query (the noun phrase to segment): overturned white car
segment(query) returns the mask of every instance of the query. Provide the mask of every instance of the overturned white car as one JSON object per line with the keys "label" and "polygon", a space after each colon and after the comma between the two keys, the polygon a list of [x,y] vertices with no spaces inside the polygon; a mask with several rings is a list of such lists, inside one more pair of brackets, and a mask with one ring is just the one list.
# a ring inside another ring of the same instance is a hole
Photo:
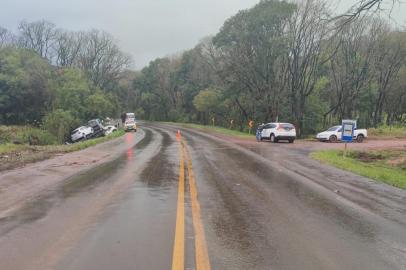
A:
{"label": "overturned white car", "polygon": [[71,138],[72,142],[76,142],[81,140],[85,140],[89,138],[93,135],[94,132],[92,127],[86,126],[82,126],[72,131],[71,136]]}

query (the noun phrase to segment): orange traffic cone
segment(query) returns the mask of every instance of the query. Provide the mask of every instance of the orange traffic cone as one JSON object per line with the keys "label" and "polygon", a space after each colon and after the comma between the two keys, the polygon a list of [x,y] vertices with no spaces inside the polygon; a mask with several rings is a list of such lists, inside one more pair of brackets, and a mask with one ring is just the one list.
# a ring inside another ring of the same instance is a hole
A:
{"label": "orange traffic cone", "polygon": [[179,140],[180,142],[181,134],[180,129],[179,131],[178,129],[176,136],[177,140]]}

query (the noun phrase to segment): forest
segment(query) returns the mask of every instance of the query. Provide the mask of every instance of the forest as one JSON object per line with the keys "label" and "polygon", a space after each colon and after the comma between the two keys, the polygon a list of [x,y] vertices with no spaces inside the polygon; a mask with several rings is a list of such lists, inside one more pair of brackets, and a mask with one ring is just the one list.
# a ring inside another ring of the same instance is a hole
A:
{"label": "forest", "polygon": [[146,120],[184,122],[210,124],[246,131],[249,120],[256,124],[272,121],[290,122],[295,125],[300,135],[312,134],[328,126],[340,123],[342,119],[356,119],[360,127],[377,127],[383,125],[406,125],[406,32],[389,19],[372,12],[347,16],[336,16],[330,7],[328,1],[317,0],[295,1],[263,0],[253,7],[239,12],[227,20],[216,35],[203,38],[194,48],[167,57],[155,59],[140,71],[131,71],[132,58],[120,49],[112,36],[100,30],[77,32],[60,29],[48,21],[21,22],[16,33],[0,27],[0,124],[12,125],[19,124],[39,125],[49,130],[61,129],[63,133],[90,118],[117,117],[122,111],[134,111],[138,118]]}
{"label": "forest", "polygon": [[107,33],[99,30],[92,30],[84,32],[72,32],[58,28],[53,23],[44,20],[32,22],[21,21],[16,34],[4,28],[0,28],[0,124],[9,125],[27,125],[44,128],[52,133],[62,141],[68,136],[71,130],[93,118],[100,118],[118,115],[121,101],[126,99],[133,72],[128,71],[132,61],[131,57],[120,50],[113,37]]}
{"label": "forest", "polygon": [[382,125],[406,125],[406,34],[403,29],[395,28],[390,21],[371,13],[360,16],[336,18],[329,8],[327,1],[310,0],[295,4],[285,1],[262,1],[251,9],[241,11],[227,20],[216,35],[205,38],[194,48],[172,57],[156,59],[137,76],[134,86],[137,112],[146,118],[153,120],[193,122],[218,125],[229,127],[234,119],[235,128],[246,129],[248,121],[252,120],[257,124],[270,121],[293,122],[301,134],[310,134],[327,126],[340,123],[342,119],[356,119],[361,127],[376,127]]}

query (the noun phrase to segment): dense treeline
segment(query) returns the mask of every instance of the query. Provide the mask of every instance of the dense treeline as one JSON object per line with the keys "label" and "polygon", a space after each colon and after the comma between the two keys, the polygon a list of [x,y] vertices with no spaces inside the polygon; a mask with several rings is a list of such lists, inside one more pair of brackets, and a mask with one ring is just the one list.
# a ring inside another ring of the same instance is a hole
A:
{"label": "dense treeline", "polygon": [[335,17],[324,0],[291,1],[263,0],[253,8],[241,11],[227,20],[216,35],[202,40],[195,48],[173,56],[154,60],[140,72],[128,71],[132,59],[120,50],[113,38],[103,31],[95,30],[74,32],[61,29],[48,21],[22,22],[15,33],[0,27],[0,124],[23,124],[40,125],[52,132],[62,141],[73,127],[95,117],[118,116],[119,112],[134,110],[140,119],[191,122],[211,124],[213,119],[217,125],[242,129],[247,129],[247,123],[252,119],[256,124],[269,121],[288,121],[294,123],[301,134],[308,134],[346,118],[357,119],[361,127],[406,124],[406,32],[393,26],[384,19],[357,9],[351,16]]}
{"label": "dense treeline", "polygon": [[147,119],[196,122],[207,124],[214,118],[216,125],[230,126],[231,119],[242,130],[250,120],[260,123],[268,121],[289,121],[296,125],[301,134],[311,133],[328,125],[335,124],[346,118],[357,119],[360,126],[366,127],[406,123],[406,34],[403,30],[394,28],[389,22],[375,15],[369,15],[347,18],[334,18],[325,1],[309,0],[296,3],[289,1],[264,0],[250,9],[241,11],[226,21],[218,34],[203,40],[193,49],[172,57],[157,59],[149,64],[135,79],[132,92],[134,96],[137,113]]}
{"label": "dense treeline", "polygon": [[126,71],[131,62],[131,58],[120,50],[112,37],[107,33],[97,30],[93,30],[85,32],[73,32],[57,28],[54,24],[46,21],[27,22],[23,21],[19,25],[17,34],[0,27],[0,124],[21,124],[42,125],[63,141],[71,129],[88,120],[95,117],[117,116],[121,104],[127,104],[128,83],[131,79],[132,74]]}

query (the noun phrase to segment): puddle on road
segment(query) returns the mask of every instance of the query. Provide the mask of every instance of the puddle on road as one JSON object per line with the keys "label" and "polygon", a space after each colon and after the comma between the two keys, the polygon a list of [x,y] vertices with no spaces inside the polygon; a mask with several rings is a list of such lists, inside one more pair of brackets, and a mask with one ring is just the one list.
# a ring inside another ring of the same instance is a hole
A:
{"label": "puddle on road", "polygon": [[[95,187],[99,184],[108,180],[115,180],[111,177],[116,174],[127,165],[127,160],[132,160],[133,156],[137,155],[152,141],[153,135],[150,130],[145,130],[145,137],[138,143],[134,147],[130,148],[127,152],[116,159],[101,165],[89,170],[82,174],[76,175],[68,179],[62,187],[60,191],[65,198],[70,197],[80,192],[89,191]],[[128,156],[129,150],[132,155],[131,157]],[[132,135],[132,134],[129,133],[125,136]]]}
{"label": "puddle on road", "polygon": [[146,168],[141,172],[140,178],[141,182],[145,184],[152,191],[161,192],[171,188],[175,184],[177,183],[177,178],[175,174],[173,169],[177,165],[169,160],[168,152],[173,143],[168,133],[160,131],[158,131],[162,136],[162,142],[161,151],[154,156],[148,163]]}

